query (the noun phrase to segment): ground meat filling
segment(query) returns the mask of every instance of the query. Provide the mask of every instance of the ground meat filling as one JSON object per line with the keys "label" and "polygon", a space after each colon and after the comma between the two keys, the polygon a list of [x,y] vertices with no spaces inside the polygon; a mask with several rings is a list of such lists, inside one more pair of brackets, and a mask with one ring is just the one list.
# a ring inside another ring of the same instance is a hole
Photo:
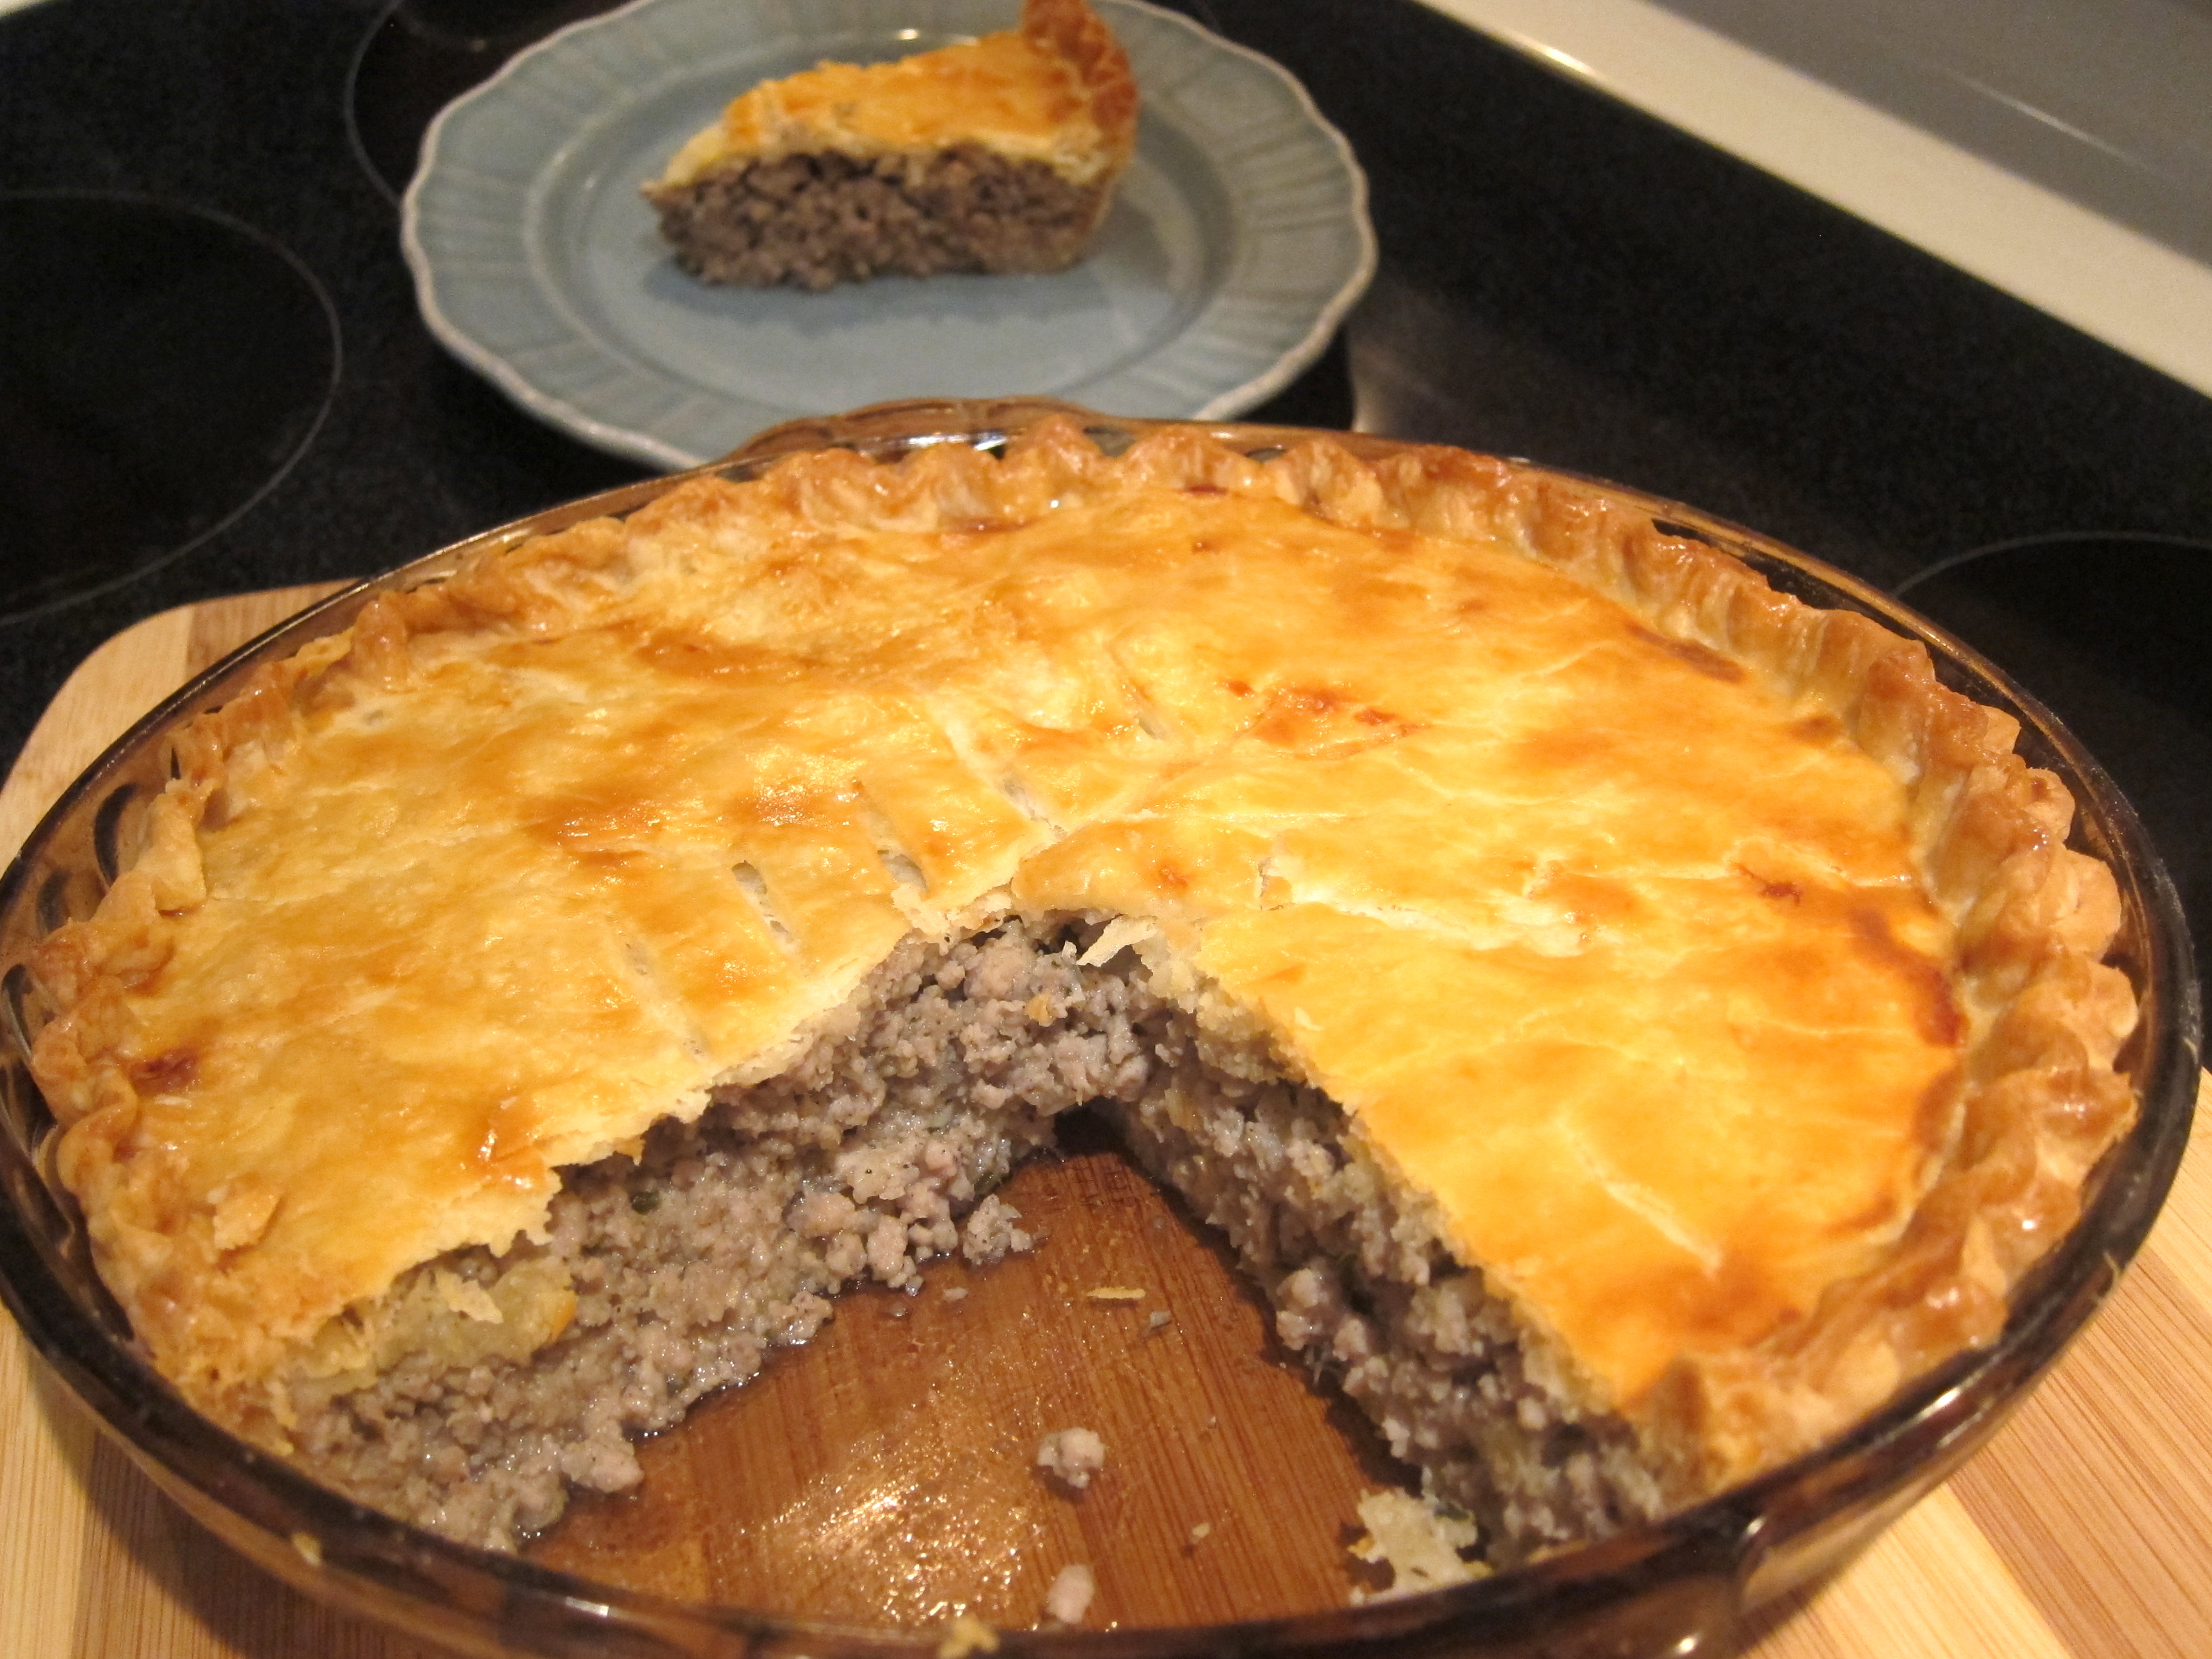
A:
{"label": "ground meat filling", "polygon": [[[379,1304],[388,1338],[374,1367],[294,1386],[300,1461],[368,1504],[468,1541],[507,1549],[558,1517],[571,1485],[617,1492],[639,1479],[631,1437],[672,1425],[704,1394],[754,1375],[770,1346],[807,1340],[830,1313],[829,1296],[861,1278],[906,1288],[931,1258],[958,1251],[980,1262],[1030,1248],[1017,1212],[989,1192],[1022,1158],[1050,1145],[1056,1114],[1092,1102],[1108,1112],[1144,1165],[1225,1234],[1275,1310],[1284,1344],[1358,1400],[1436,1496],[1474,1516],[1491,1559],[1508,1563],[1549,1544],[1605,1534],[1658,1510],[1657,1495],[1619,1419],[1583,1420],[1519,1346],[1509,1310],[1449,1257],[1426,1206],[1382,1176],[1333,1102],[1291,1081],[1261,1044],[1204,1033],[1194,1012],[1161,993],[1133,949],[1086,966],[1098,927],[1077,923],[1040,934],[1014,922],[948,948],[910,941],[880,967],[784,1075],[720,1096],[696,1123],[660,1125],[640,1151],[571,1172],[554,1203],[545,1245],[463,1252],[415,1271]],[[574,1300],[559,1338],[511,1358],[496,1351],[501,1331],[523,1328],[535,1286]]]}
{"label": "ground meat filling", "polygon": [[867,159],[831,153],[787,156],[709,173],[683,186],[647,186],[663,233],[681,267],[706,282],[746,286],[791,285],[811,290],[883,275],[929,276],[951,271],[1037,272],[1060,270],[1075,262],[1096,217],[1103,185],[1076,184],[1042,161],[1008,158],[972,143],[932,153]]}
{"label": "ground meat filling", "polygon": [[1427,1204],[1385,1176],[1332,1101],[1310,1087],[1228,1069],[1200,1043],[1198,1063],[1134,1103],[1108,1103],[1106,1109],[1139,1163],[1231,1239],[1244,1271],[1270,1294],[1278,1337],[1317,1373],[1333,1377],[1382,1431],[1395,1455],[1421,1470],[1425,1493],[1478,1522],[1486,1559],[1507,1566],[1550,1546],[1603,1536],[1662,1512],[1662,1500],[1627,1425],[1613,1414],[1589,1415],[1522,1346],[1511,1309],[1450,1257]]}

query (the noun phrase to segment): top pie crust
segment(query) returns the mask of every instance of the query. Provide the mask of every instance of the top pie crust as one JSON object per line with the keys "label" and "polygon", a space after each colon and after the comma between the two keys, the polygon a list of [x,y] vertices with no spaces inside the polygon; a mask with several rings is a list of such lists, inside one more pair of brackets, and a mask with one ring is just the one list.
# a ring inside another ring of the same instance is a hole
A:
{"label": "top pie crust", "polygon": [[2013,722],[1938,685],[1923,648],[1855,614],[1813,609],[1598,491],[1457,451],[1407,447],[1369,462],[1320,437],[1262,464],[1193,431],[1163,429],[1109,460],[1068,420],[1050,419],[996,458],[949,443],[884,465],[840,450],[799,455],[747,484],[694,479],[638,512],[481,555],[448,581],[386,596],[179,734],[180,775],[145,817],[139,854],[93,918],[51,936],[35,966],[58,1009],[34,1056],[105,1274],[163,1370],[205,1410],[266,1437],[279,1389],[404,1271],[457,1248],[538,1236],[560,1175],[703,1108],[710,1084],[767,1078],[902,938],[1072,913],[1101,916],[1346,1111],[1584,1395],[1635,1423],[1674,1497],[1705,1492],[1817,1443],[1938,1359],[1996,1334],[2014,1283],[2074,1220],[2084,1178],[2134,1112],[2112,1059],[2135,1018],[2128,982],[2100,960],[2119,921],[2110,872],[2065,847],[2071,800],[2012,753]]}

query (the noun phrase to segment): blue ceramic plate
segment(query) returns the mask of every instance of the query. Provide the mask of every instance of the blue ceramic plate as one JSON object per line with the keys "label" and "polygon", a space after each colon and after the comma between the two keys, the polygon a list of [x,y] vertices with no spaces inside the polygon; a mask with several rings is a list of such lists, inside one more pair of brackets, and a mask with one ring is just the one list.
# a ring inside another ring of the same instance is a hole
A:
{"label": "blue ceramic plate", "polygon": [[1229,417],[1271,396],[1316,356],[1371,276],[1376,255],[1363,176],[1346,143],[1280,66],[1138,0],[1093,0],[1128,51],[1144,100],[1137,155],[1086,260],[1059,275],[889,278],[819,293],[708,287],[684,275],[668,256],[639,187],[738,90],[833,58],[862,62],[902,56],[1012,25],[1012,0],[645,0],[547,38],[439,115],[403,207],[403,238],[427,324],[447,346],[532,412],[595,446],[658,466],[682,467],[720,456],[768,424],[893,398],[1048,394],[1123,416]]}

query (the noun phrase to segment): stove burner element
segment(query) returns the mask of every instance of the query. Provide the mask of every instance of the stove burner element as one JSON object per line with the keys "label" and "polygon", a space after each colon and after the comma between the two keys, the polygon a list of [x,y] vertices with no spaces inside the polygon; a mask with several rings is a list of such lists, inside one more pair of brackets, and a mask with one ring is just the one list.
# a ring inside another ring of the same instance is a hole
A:
{"label": "stove burner element", "polygon": [[334,391],[340,355],[336,315],[321,287],[289,252],[251,228],[207,210],[132,197],[84,192],[0,192],[0,621],[32,615],[106,589],[191,550],[246,512],[281,478],[313,437]]}
{"label": "stove burner element", "polygon": [[440,108],[496,72],[514,54],[564,25],[612,9],[617,0],[398,0],[380,17],[357,52],[349,79],[348,116],[355,152],[373,180],[397,204],[416,168],[422,137]]}

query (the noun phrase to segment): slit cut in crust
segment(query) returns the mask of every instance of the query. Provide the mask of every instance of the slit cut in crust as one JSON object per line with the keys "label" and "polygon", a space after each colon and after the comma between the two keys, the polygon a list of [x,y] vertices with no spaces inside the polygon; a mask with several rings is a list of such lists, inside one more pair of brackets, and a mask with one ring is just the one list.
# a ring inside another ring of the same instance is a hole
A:
{"label": "slit cut in crust", "polygon": [[1501,1562],[1635,1523],[1809,1449],[2003,1322],[2012,1287],[2075,1219],[2083,1182],[2134,1111],[2113,1059],[2135,1017],[2126,980],[2101,960],[2118,921],[2110,872],[2065,845],[2072,803],[2012,752],[2008,722],[1937,684],[1923,651],[1858,616],[1812,610],[1596,489],[1455,451],[1405,447],[1366,461],[1318,437],[1255,462],[1191,429],[1162,428],[1112,459],[1060,417],[992,454],[945,443],[885,465],[838,450],[793,457],[750,483],[695,479],[636,513],[485,553],[445,583],[386,596],[178,734],[179,778],[124,830],[129,864],[95,914],[44,942],[35,1063],[103,1273],[161,1370],[206,1413],[371,1503],[461,1538],[505,1547],[557,1514],[568,1484],[617,1488],[635,1474],[626,1443],[814,1330],[838,1285],[1026,1243],[994,1187],[1069,1108],[1096,1102],[1144,1165],[1229,1238],[1294,1351],[1336,1377]]}

